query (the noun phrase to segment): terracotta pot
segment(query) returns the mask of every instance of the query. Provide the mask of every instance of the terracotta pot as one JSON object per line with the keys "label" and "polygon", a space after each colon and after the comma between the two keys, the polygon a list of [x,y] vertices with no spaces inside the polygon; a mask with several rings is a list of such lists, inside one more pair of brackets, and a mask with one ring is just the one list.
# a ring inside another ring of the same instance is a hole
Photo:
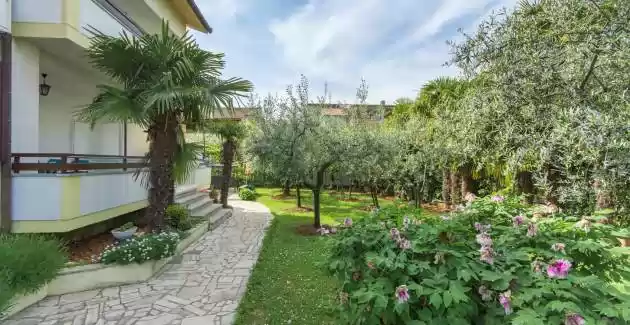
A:
{"label": "terracotta pot", "polygon": [[622,247],[630,247],[630,238],[618,238],[619,241]]}

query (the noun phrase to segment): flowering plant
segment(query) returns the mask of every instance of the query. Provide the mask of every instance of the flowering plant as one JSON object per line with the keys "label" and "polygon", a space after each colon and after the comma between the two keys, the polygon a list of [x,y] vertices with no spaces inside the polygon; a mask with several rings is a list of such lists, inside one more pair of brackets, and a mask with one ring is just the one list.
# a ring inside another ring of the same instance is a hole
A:
{"label": "flowering plant", "polygon": [[344,301],[339,307],[341,323],[356,324],[588,324],[605,321],[609,324],[626,324],[630,319],[630,297],[609,284],[630,278],[627,268],[629,256],[622,253],[609,225],[590,224],[588,232],[583,225],[576,227],[577,218],[549,218],[537,221],[531,217],[532,212],[518,203],[518,199],[508,197],[500,201],[489,198],[477,199],[468,208],[446,220],[439,217],[403,214],[393,209],[383,209],[376,215],[354,221],[351,227],[343,228],[333,240],[332,255],[327,269],[341,280]]}
{"label": "flowering plant", "polygon": [[172,256],[180,239],[179,234],[174,232],[165,232],[157,234],[149,234],[128,240],[118,245],[107,247],[100,255],[95,258],[95,262],[99,262],[105,264],[121,264],[123,265],[135,263],[142,263],[151,260],[160,260]]}

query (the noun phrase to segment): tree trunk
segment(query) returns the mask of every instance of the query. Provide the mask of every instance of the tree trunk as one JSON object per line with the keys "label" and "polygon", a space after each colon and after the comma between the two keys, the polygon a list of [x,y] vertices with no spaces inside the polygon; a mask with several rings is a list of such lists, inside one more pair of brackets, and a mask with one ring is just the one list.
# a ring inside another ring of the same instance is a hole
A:
{"label": "tree trunk", "polygon": [[314,221],[313,226],[317,229],[321,228],[320,203],[320,196],[324,181],[324,174],[326,170],[332,163],[327,163],[322,166],[318,170],[316,174],[316,180],[314,186],[312,187],[313,199],[313,203]]}
{"label": "tree trunk", "polygon": [[442,200],[444,204],[449,205],[450,201],[451,184],[451,180],[450,171],[447,169],[443,169],[442,178]]}
{"label": "tree trunk", "polygon": [[604,188],[601,181],[599,180],[595,180],[593,185],[596,195],[596,209],[598,210],[610,208],[612,207],[612,203],[611,196],[610,192],[605,189]]}
{"label": "tree trunk", "polygon": [[352,179],[350,182],[349,191],[348,199],[350,200],[352,196],[353,183]]}
{"label": "tree trunk", "polygon": [[534,189],[533,176],[531,172],[527,171],[520,171],[517,175],[518,194],[523,195],[527,203],[532,204],[534,200]]}
{"label": "tree trunk", "polygon": [[547,203],[557,206],[559,202],[558,195],[557,190],[558,192],[558,184],[560,180],[560,173],[553,165],[548,164],[546,167],[547,173],[547,178],[549,186],[546,196]]}
{"label": "tree trunk", "polygon": [[378,193],[376,187],[372,185],[371,187],[370,185],[370,190],[373,202],[373,204],[376,208],[380,208],[380,206],[378,200]]}
{"label": "tree trunk", "polygon": [[317,229],[321,228],[320,206],[320,188],[317,188],[317,187],[312,190],[313,202],[314,221],[313,224],[314,228]]}
{"label": "tree trunk", "polygon": [[451,172],[451,201],[452,205],[456,205],[460,203],[461,201],[461,186],[460,179],[461,179],[458,171],[453,171],[455,172]]}
{"label": "tree trunk", "polygon": [[234,159],[235,144],[232,139],[228,139],[223,143],[222,158],[223,167],[222,169],[221,196],[220,201],[224,209],[229,207],[228,203],[229,187],[231,180],[233,159]]}
{"label": "tree trunk", "polygon": [[475,192],[474,183],[472,172],[472,168],[471,164],[467,163],[460,167],[459,171],[461,178],[461,193],[462,197],[469,193],[473,193]]}
{"label": "tree trunk", "polygon": [[145,215],[146,222],[149,226],[151,230],[160,231],[164,223],[166,207],[174,200],[174,182],[173,167],[174,159],[177,148],[177,132],[178,122],[174,116],[164,115],[156,118],[155,124],[148,129],[148,136],[150,140],[149,155],[149,176],[148,205]]}
{"label": "tree trunk", "polygon": [[283,188],[282,196],[285,197],[285,198],[290,196],[290,183],[288,179],[286,180],[285,180]]}
{"label": "tree trunk", "polygon": [[301,196],[300,185],[296,185],[297,204],[298,209],[299,208],[302,208]]}

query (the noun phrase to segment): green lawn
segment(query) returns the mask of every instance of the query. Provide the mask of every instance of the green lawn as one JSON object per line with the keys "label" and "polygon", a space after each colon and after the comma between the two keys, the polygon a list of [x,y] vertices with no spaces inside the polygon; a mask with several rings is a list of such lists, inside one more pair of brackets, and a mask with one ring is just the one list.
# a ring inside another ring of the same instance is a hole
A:
{"label": "green lawn", "polygon": [[[239,307],[236,325],[291,324],[308,325],[335,324],[329,312],[334,306],[338,288],[335,279],[328,276],[323,269],[322,263],[326,260],[328,248],[326,237],[300,235],[295,232],[296,226],[312,223],[312,212],[299,213],[286,211],[296,207],[295,198],[284,200],[275,200],[270,197],[280,194],[280,189],[256,189],[261,196],[257,200],[269,207],[275,217],[272,225],[267,233],[259,259],[248,285],[247,292]],[[359,218],[367,213],[359,208],[371,205],[369,197],[364,195],[356,196],[362,200],[358,202],[338,201],[334,195],[322,194],[322,224],[331,224],[340,222],[346,217]],[[303,206],[307,207],[311,206],[310,192],[302,191]],[[390,203],[381,199],[381,205]]]}

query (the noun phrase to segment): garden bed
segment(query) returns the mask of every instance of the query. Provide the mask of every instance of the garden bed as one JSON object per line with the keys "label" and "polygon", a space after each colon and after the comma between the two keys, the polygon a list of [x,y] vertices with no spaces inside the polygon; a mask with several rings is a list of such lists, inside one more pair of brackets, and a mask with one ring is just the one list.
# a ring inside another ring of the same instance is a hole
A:
{"label": "garden bed", "polygon": [[[161,270],[164,266],[170,262],[173,256],[162,259],[147,261],[143,263],[134,263],[125,265],[113,264],[107,265],[103,264],[75,265],[68,266],[60,271],[54,279],[34,293],[25,295],[20,295],[12,300],[12,306],[7,313],[7,317],[15,314],[31,305],[36,303],[47,296],[67,294],[118,285],[131,284],[146,281]],[[186,236],[180,239],[174,251],[174,255],[181,254],[185,249],[204,235],[209,230],[209,221],[204,221],[186,232]]]}

